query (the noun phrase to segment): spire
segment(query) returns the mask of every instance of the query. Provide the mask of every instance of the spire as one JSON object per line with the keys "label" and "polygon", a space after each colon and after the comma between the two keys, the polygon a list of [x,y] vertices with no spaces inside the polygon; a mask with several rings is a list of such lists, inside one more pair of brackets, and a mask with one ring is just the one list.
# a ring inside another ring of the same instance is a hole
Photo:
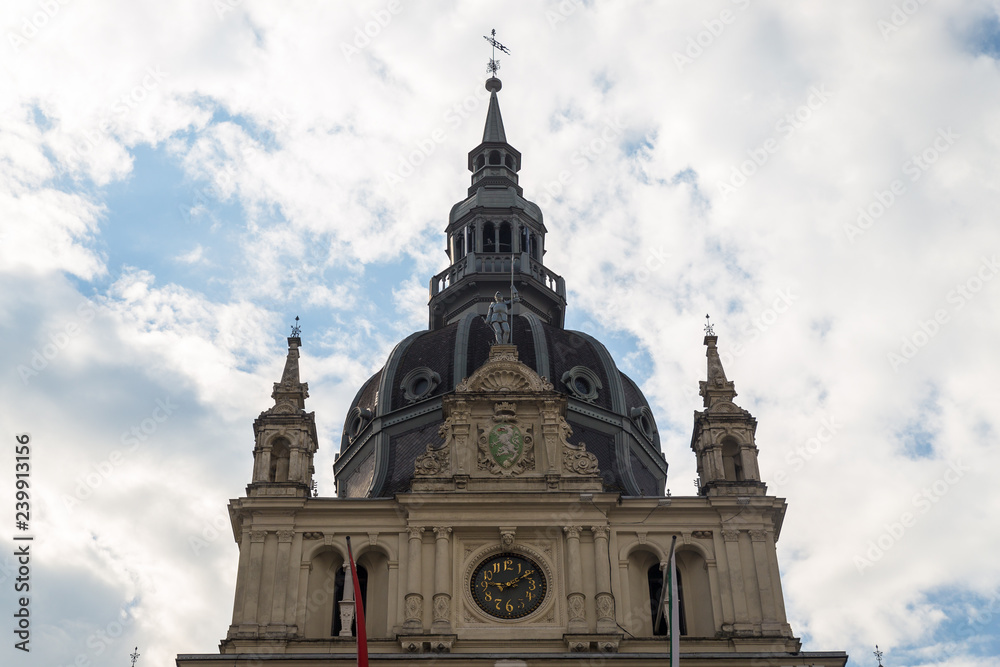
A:
{"label": "spire", "polygon": [[497,93],[502,87],[502,83],[497,77],[492,77],[486,81],[486,89],[491,92],[490,100],[482,142],[485,143],[506,143],[504,128],[498,100]]}
{"label": "spire", "polygon": [[300,382],[298,359],[301,340],[297,335],[288,338],[288,350],[284,367],[280,382],[274,383],[272,397],[275,401],[275,406],[271,410],[286,411],[277,409],[284,406],[292,407],[298,411],[305,409],[305,400],[308,396],[308,384]]}
{"label": "spire", "polygon": [[[446,251],[452,265],[430,279],[429,328],[433,330],[457,322],[472,313],[485,317],[497,291],[509,295],[513,283],[516,287],[520,304],[512,316],[517,317],[530,313],[557,327],[563,327],[566,303],[565,284],[562,278],[543,265],[546,229],[539,206],[526,199],[518,182],[522,156],[507,140],[498,99],[502,83],[495,75],[499,63],[493,58],[489,70],[492,75],[484,83],[490,99],[482,141],[468,153],[468,168],[471,173],[471,184],[464,199],[453,206],[448,218]],[[509,53],[493,36],[485,38],[495,49]]]}
{"label": "spire", "polygon": [[699,393],[703,397],[705,410],[695,412],[691,446],[696,455],[697,461],[699,493],[703,495],[764,495],[767,486],[761,482],[757,461],[757,448],[755,442],[756,421],[750,413],[733,404],[733,400],[737,395],[733,382],[727,379],[717,347],[718,338],[708,323],[704,339],[707,359],[707,380],[699,382]]}
{"label": "spire", "polygon": [[720,401],[730,402],[737,396],[733,382],[727,380],[717,348],[718,337],[712,333],[704,337],[704,343],[707,347],[707,381],[699,382],[699,392],[704,400],[704,408],[710,408]]}
{"label": "spire", "polygon": [[300,330],[297,317],[288,340],[288,351],[280,381],[273,384],[274,406],[264,411],[254,422],[255,445],[254,450],[254,469],[247,495],[294,495],[300,497],[309,497],[313,484],[313,456],[317,449],[317,437],[314,413],[305,411],[305,400],[308,396],[308,384],[300,381],[299,366]]}

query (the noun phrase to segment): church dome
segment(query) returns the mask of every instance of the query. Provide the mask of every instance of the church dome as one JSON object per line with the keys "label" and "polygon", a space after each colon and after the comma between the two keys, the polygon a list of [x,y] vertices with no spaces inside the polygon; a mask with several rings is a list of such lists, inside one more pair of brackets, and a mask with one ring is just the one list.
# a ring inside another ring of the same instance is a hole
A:
{"label": "church dome", "polygon": [[662,496],[667,471],[654,418],[639,386],[619,370],[606,348],[591,335],[564,329],[565,281],[543,264],[546,231],[539,206],[523,198],[517,179],[522,155],[507,143],[497,97],[499,81],[491,78],[486,84],[491,96],[482,143],[470,152],[468,164],[473,175],[467,198],[452,208],[446,230],[451,266],[430,280],[429,328],[404,338],[392,351],[385,365],[361,387],[346,416],[340,451],[334,467],[340,497],[387,497],[410,491],[416,458],[443,438],[438,432],[444,422],[442,399],[486,362],[497,335],[486,320],[497,294],[509,296],[509,344],[516,346],[520,362],[548,380],[567,400],[566,420],[573,430],[572,444],[582,444],[597,459],[605,490],[632,496]]}
{"label": "church dome", "polygon": [[[385,497],[408,491],[416,459],[430,443],[441,440],[437,432],[443,422],[440,400],[486,361],[495,335],[480,315],[468,312],[462,319],[436,330],[417,332],[397,344],[385,365],[363,385],[348,410],[337,463],[338,493],[344,497]],[[636,383],[618,369],[605,347],[590,335],[549,325],[531,313],[514,315],[511,344],[517,347],[520,361],[553,383],[555,390],[568,397],[567,420],[573,429],[572,442],[581,443],[597,458],[606,490],[629,495],[657,496],[663,494],[667,466],[660,453],[660,440],[649,405]]]}

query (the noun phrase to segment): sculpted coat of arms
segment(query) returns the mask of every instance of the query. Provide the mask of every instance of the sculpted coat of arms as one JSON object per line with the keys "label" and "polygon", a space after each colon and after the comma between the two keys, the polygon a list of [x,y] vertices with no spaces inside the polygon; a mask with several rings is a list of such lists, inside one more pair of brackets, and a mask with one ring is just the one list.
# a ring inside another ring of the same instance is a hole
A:
{"label": "sculpted coat of arms", "polygon": [[479,444],[478,465],[481,470],[486,470],[494,474],[507,475],[514,475],[534,467],[533,439],[531,433],[531,427],[527,426],[524,430],[514,423],[518,420],[515,415],[516,406],[510,403],[502,402],[495,405],[495,413],[493,420],[497,423],[491,427],[487,426],[479,426]]}

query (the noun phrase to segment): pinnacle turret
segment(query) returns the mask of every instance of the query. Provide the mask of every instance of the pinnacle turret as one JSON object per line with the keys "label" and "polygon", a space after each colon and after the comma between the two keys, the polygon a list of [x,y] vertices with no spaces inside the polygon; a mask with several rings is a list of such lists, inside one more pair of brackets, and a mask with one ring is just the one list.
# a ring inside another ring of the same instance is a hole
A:
{"label": "pinnacle turret", "polygon": [[691,447],[697,458],[699,481],[699,492],[703,495],[764,495],[767,487],[760,481],[755,440],[756,420],[751,414],[733,403],[736,393],[733,382],[727,379],[717,347],[718,338],[709,324],[706,329],[707,380],[699,382],[699,393],[703,398],[705,411],[695,411]]}
{"label": "pinnacle turret", "polygon": [[275,406],[270,410],[285,412],[279,408],[288,406],[300,411],[305,409],[305,400],[308,396],[308,384],[300,382],[298,361],[301,339],[297,336],[288,337],[288,350],[281,380],[273,385],[272,397],[275,401]]}
{"label": "pinnacle turret", "polygon": [[312,489],[314,468],[313,456],[318,446],[314,412],[305,412],[305,400],[308,396],[308,384],[300,381],[299,366],[299,349],[302,345],[297,324],[288,340],[288,351],[280,381],[273,384],[272,396],[274,405],[260,414],[254,422],[255,445],[254,450],[254,469],[251,483],[248,488],[248,495],[274,495],[308,497]]}
{"label": "pinnacle turret", "polygon": [[728,381],[717,348],[718,337],[713,334],[705,335],[704,342],[707,348],[706,352],[707,358],[707,380],[699,382],[699,393],[703,398],[705,408],[710,408],[720,401],[731,402],[737,395],[732,381]]}

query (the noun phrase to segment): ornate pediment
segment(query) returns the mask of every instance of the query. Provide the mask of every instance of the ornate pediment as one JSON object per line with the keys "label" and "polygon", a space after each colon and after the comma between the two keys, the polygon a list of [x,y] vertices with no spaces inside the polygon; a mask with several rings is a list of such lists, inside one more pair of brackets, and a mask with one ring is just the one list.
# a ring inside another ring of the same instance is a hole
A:
{"label": "ornate pediment", "polygon": [[517,360],[517,349],[512,346],[492,346],[489,360],[456,388],[456,392],[441,399],[444,421],[436,438],[426,444],[424,453],[416,458],[412,490],[451,492],[456,490],[527,491],[551,490],[598,491],[603,488],[597,459],[582,442],[571,442],[572,430],[566,419],[567,399],[553,389],[553,384]]}
{"label": "ornate pediment", "polygon": [[517,359],[517,347],[508,345],[495,345],[491,347],[489,360],[455,388],[457,393],[527,393],[553,391],[553,384]]}

